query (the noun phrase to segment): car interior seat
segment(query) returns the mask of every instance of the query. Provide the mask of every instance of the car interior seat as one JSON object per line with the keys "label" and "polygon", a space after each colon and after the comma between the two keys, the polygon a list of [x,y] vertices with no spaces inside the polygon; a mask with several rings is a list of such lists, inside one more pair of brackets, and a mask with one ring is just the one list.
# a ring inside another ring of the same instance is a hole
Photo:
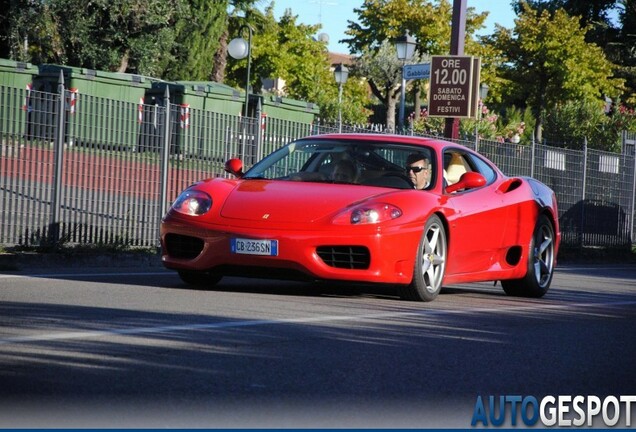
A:
{"label": "car interior seat", "polygon": [[464,161],[462,157],[459,153],[452,153],[451,159],[448,165],[444,171],[444,177],[448,185],[451,185],[457,183],[462,175],[468,170]]}

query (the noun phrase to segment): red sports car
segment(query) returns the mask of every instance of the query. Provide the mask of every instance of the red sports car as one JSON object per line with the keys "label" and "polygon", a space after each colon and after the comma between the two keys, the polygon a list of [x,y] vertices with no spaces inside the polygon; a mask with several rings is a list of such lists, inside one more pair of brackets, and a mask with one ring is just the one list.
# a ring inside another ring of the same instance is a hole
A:
{"label": "red sports car", "polygon": [[200,181],[182,192],[172,205],[161,224],[162,260],[166,267],[177,271],[184,282],[199,285],[214,285],[225,275],[384,283],[396,285],[403,299],[426,301],[434,300],[443,286],[458,283],[500,280],[506,294],[541,298],[551,285],[560,239],[556,198],[552,190],[532,177],[506,177],[486,158],[462,146],[441,140],[396,135],[330,134],[299,139],[272,153],[243,173],[241,160],[231,158],[225,167],[235,178],[217,178]]}

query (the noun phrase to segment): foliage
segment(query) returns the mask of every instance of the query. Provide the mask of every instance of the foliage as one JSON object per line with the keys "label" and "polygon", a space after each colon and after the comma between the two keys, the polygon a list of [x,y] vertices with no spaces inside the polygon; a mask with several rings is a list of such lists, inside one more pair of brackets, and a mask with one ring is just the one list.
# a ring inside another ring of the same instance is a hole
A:
{"label": "foliage", "polygon": [[[276,22],[271,5],[265,10],[263,26],[253,34],[252,53],[252,69],[250,75],[250,84],[258,91],[261,87],[260,79],[267,78],[282,78],[285,82],[284,94],[288,97],[315,103],[321,108],[321,117],[327,121],[336,119],[338,111],[338,89],[331,71],[325,43],[314,39],[313,35],[319,30],[319,26],[296,23],[298,17],[293,15],[288,11]],[[364,107],[369,101],[364,89],[364,83],[350,75],[349,79],[344,87],[343,104],[343,121],[358,123],[367,121],[368,111]],[[246,61],[231,59],[227,71],[227,82],[232,85],[243,88],[246,75]]]}
{"label": "foliage", "polygon": [[552,14],[546,10],[538,12],[524,4],[523,8],[515,22],[514,32],[500,27],[487,42],[503,54],[501,62],[498,66],[499,75],[508,81],[509,91],[502,101],[505,105],[530,106],[536,119],[535,132],[537,138],[541,141],[542,118],[541,114],[560,103],[571,100],[598,101],[605,96],[616,97],[622,91],[622,80],[612,77],[612,65],[598,46],[585,42],[586,27],[581,27],[577,18],[568,16],[561,8]]}
{"label": "foliage", "polygon": [[[387,46],[393,46],[396,38],[408,33],[415,37],[419,53],[410,63],[416,63],[424,56],[439,54],[447,54],[450,50],[450,43],[452,12],[452,4],[447,0],[432,1],[428,0],[365,0],[360,8],[353,8],[357,16],[357,22],[349,21],[346,33],[350,37],[341,41],[348,44],[350,51],[361,56],[360,69],[367,77],[373,93],[387,108],[386,127],[390,130],[394,130],[396,97],[400,93],[401,79],[401,64],[397,59],[395,48],[392,52]],[[476,30],[481,29],[488,13],[476,15],[473,8],[468,8],[466,22],[466,53],[479,51],[478,45],[472,36]]]}
{"label": "foliage", "polygon": [[633,48],[636,42],[636,37],[633,31],[636,25],[636,2],[629,0],[514,0],[513,7],[518,14],[522,10],[524,2],[529,4],[532,8],[541,11],[546,10],[552,13],[561,8],[567,12],[570,16],[578,18],[581,26],[590,28],[585,36],[586,41],[594,43],[603,49],[607,58],[617,65],[616,76],[626,80],[625,91],[620,97],[621,101],[636,107],[636,52]]}
{"label": "foliage", "polygon": [[164,79],[199,81],[208,80],[212,74],[214,66],[214,56],[220,44],[219,40],[227,25],[227,16],[228,0],[211,2],[207,0],[188,0],[189,6],[189,13],[175,22],[175,44],[169,49],[172,54],[163,74]]}
{"label": "foliage", "polygon": [[577,17],[581,26],[585,27],[589,26],[590,30],[586,35],[586,41],[595,43],[600,46],[604,46],[613,39],[616,30],[613,25],[611,13],[616,11],[617,6],[619,2],[616,0],[514,0],[513,7],[517,14],[523,11],[523,3],[527,3],[531,8],[541,12],[545,10],[552,14],[561,8],[573,17]]}
{"label": "foliage", "polygon": [[[490,111],[486,105],[481,105],[481,109],[479,117],[475,119],[462,119],[460,122],[460,135],[464,137],[474,137],[476,133],[481,139],[497,140],[502,142],[507,141],[526,143],[530,143],[533,137],[528,134],[528,130],[526,120],[526,114],[515,108],[511,109],[507,117],[502,117],[495,113]],[[437,135],[443,135],[445,126],[445,119],[437,117],[429,117],[426,109],[422,109],[419,118],[416,120],[412,114],[409,118],[410,126],[414,132],[419,133]]]}
{"label": "foliage", "polygon": [[568,148],[577,149],[582,149],[586,141],[590,147],[600,150],[618,152],[621,147],[621,135],[624,130],[636,131],[636,115],[633,109],[621,106],[608,116],[602,104],[588,101],[570,101],[558,105],[546,115],[545,128],[545,136],[549,141],[561,143]]}
{"label": "foliage", "polygon": [[529,108],[522,110],[513,106],[504,110],[497,122],[497,139],[499,140],[516,142],[517,140],[523,144],[528,144],[532,142],[533,138],[535,121]]}
{"label": "foliage", "polygon": [[636,2],[632,0],[621,0],[620,2],[623,6],[622,11],[620,15],[621,29],[615,42],[607,46],[611,53],[613,61],[619,65],[617,75],[626,80],[626,90],[621,97],[623,101],[633,108],[636,107],[636,48],[636,35],[633,30],[636,26]]}
{"label": "foliage", "polygon": [[386,125],[388,130],[395,130],[396,97],[400,91],[401,79],[401,72],[402,64],[398,61],[396,51],[394,45],[388,41],[383,42],[377,51],[365,49],[362,54],[357,60],[356,67],[360,75],[366,77],[370,88],[373,94],[387,109]]}
{"label": "foliage", "polygon": [[[260,2],[260,0],[229,0],[230,8],[224,15],[225,21],[222,33],[220,35],[216,51],[214,57],[212,72],[209,77],[209,81],[224,82],[226,73],[227,61],[229,55],[227,49],[230,37],[230,35],[239,36],[239,32],[243,26],[248,26],[256,32],[260,32],[265,25],[266,19],[262,12],[255,8],[255,4]],[[241,36],[245,37],[245,30]]]}
{"label": "foliage", "polygon": [[[350,68],[351,72],[347,81],[343,86],[343,92],[341,110],[343,124],[367,124],[373,111],[366,107],[370,104],[370,100],[368,92],[368,85],[365,79],[355,75],[355,69]],[[338,114],[339,104],[338,103],[337,88],[334,94],[331,88],[325,88],[317,100],[320,110],[320,115],[321,119],[328,123],[335,123],[338,118]]]}
{"label": "foliage", "polygon": [[[10,7],[9,51],[14,54],[21,53],[16,57],[36,63],[58,63],[109,71],[125,71],[156,75],[162,72],[162,67],[174,43],[175,35],[172,25],[187,9],[182,0],[171,2],[160,0],[93,0],[89,2],[77,0],[54,0],[32,1],[20,0],[17,8]],[[19,47],[23,40],[27,43],[27,51]]]}
{"label": "foliage", "polygon": [[429,117],[427,108],[423,108],[420,112],[419,118],[416,119],[414,113],[410,114],[408,120],[409,126],[414,133],[441,136],[444,132],[445,122],[444,118],[436,117]]}
{"label": "foliage", "polygon": [[[347,43],[352,53],[361,53],[365,50],[377,51],[384,41],[392,41],[408,32],[416,38],[419,52],[431,55],[440,54],[447,54],[450,50],[451,21],[452,17],[452,4],[447,0],[387,0],[383,1],[371,0],[365,0],[361,8],[354,8],[354,13],[358,14],[358,22],[348,21],[348,27],[346,33],[350,38],[340,41]],[[488,13],[476,14],[473,8],[467,8],[466,27],[466,51],[471,52],[471,46],[476,45],[471,35],[483,26]]]}
{"label": "foliage", "polygon": [[614,128],[618,131],[623,131],[636,132],[636,110],[628,107],[624,105],[621,105],[611,113],[611,117],[614,124]]}

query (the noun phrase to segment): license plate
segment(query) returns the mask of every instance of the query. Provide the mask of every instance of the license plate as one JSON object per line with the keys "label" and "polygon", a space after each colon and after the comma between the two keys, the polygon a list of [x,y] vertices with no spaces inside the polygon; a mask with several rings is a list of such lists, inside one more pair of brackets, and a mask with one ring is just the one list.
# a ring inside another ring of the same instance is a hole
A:
{"label": "license plate", "polygon": [[240,254],[274,256],[278,255],[278,240],[261,240],[238,238],[233,238],[231,241],[231,253]]}

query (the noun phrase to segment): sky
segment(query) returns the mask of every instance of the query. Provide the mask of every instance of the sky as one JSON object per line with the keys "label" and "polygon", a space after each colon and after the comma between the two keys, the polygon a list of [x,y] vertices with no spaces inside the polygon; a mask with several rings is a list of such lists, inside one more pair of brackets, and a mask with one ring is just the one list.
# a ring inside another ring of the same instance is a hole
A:
{"label": "sky", "polygon": [[[274,5],[274,15],[278,20],[287,8],[291,9],[293,14],[298,16],[297,22],[310,25],[322,24],[322,32],[327,33],[329,37],[329,50],[338,53],[348,53],[348,46],[344,44],[339,44],[338,41],[347,37],[344,33],[347,27],[347,20],[355,21],[357,16],[352,9],[358,8],[363,4],[363,0],[263,0],[261,8],[263,9],[273,1]],[[467,7],[474,7],[478,14],[488,10],[489,14],[486,23],[486,27],[479,34],[491,34],[495,24],[499,24],[507,28],[513,28],[515,15],[510,4],[511,0],[467,0]]]}

